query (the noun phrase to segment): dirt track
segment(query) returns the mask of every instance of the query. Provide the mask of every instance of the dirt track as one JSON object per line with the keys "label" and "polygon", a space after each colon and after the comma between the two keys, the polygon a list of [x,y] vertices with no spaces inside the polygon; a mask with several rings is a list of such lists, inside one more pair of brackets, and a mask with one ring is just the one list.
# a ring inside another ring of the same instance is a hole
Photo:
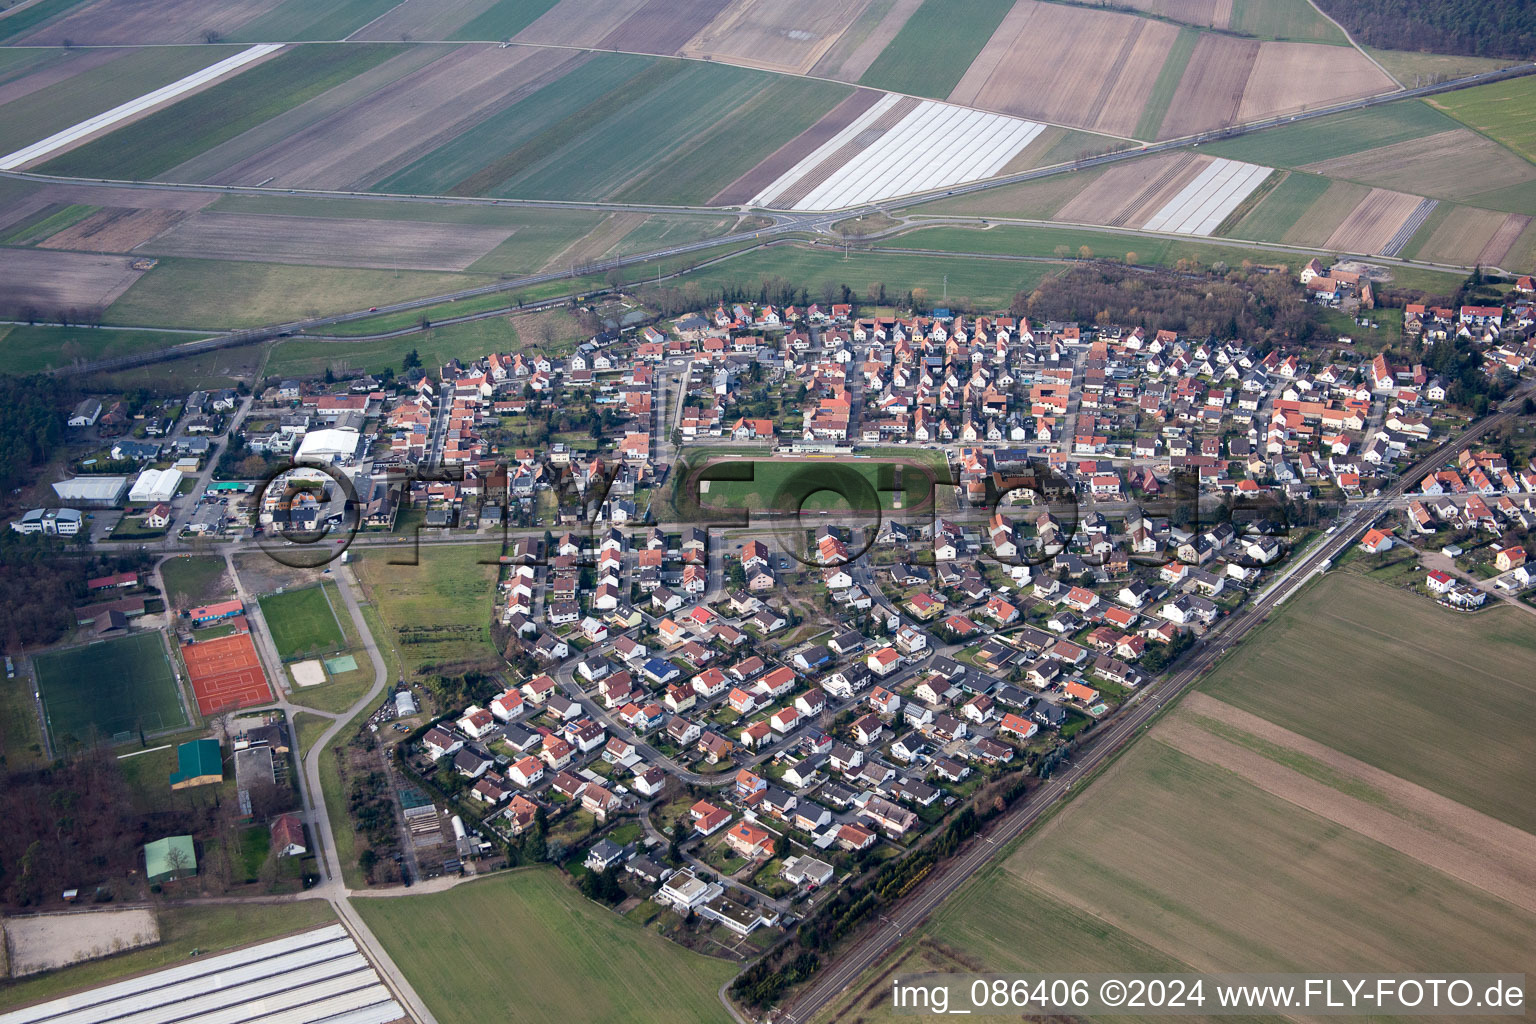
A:
{"label": "dirt track", "polygon": [[[1536,913],[1536,843],[1523,831],[1200,693],[1188,694],[1179,712],[1158,725],[1153,735],[1191,757],[1229,769],[1264,790],[1442,871]],[[1340,775],[1363,784],[1379,796],[1368,800],[1353,796],[1200,727],[1198,716],[1212,719],[1318,761]]]}

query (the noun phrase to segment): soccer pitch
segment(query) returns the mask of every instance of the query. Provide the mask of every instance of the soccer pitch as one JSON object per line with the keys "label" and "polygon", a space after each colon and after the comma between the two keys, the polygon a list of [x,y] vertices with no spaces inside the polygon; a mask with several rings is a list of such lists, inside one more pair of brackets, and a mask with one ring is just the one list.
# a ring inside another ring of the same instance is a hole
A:
{"label": "soccer pitch", "polygon": [[188,722],[161,636],[154,631],[38,655],[34,661],[47,724],[54,745],[89,742],[95,736],[121,741],[143,731],[147,733],[187,726]]}
{"label": "soccer pitch", "polygon": [[337,650],[344,645],[344,639],[328,596],[322,584],[265,596],[260,599],[261,610],[280,656],[286,661],[301,656]]}

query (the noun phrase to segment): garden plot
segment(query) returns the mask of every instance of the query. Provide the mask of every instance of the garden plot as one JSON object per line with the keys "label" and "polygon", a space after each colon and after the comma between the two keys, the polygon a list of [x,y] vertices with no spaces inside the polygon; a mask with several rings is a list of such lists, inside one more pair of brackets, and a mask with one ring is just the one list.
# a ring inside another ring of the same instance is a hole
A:
{"label": "garden plot", "polygon": [[[751,200],[753,204],[773,206],[789,198],[790,209],[836,209],[985,178],[996,173],[1045,128],[1039,123],[932,101],[920,102],[888,95]],[[910,108],[886,128],[886,114],[899,112],[904,107]],[[802,194],[801,185],[808,179],[817,182]]]}
{"label": "garden plot", "polygon": [[281,46],[273,44],[261,44],[247,49],[169,84],[83,121],[35,143],[0,158],[0,170],[15,170],[74,147],[87,139],[146,113],[159,106],[211,84],[224,76],[241,70],[279,50]]}
{"label": "garden plot", "polygon": [[514,227],[484,225],[230,213],[201,212],[173,226],[142,249],[157,254],[202,258],[355,267],[462,271],[513,235]]}
{"label": "garden plot", "polygon": [[1147,230],[1162,231],[1194,235],[1210,235],[1273,171],[1268,167],[1217,158],[1208,165],[1170,201],[1150,217],[1143,226]]}
{"label": "garden plot", "polygon": [[681,48],[684,55],[705,58],[722,59],[732,63],[795,74],[807,74],[850,25],[861,15],[871,0],[735,0]]}

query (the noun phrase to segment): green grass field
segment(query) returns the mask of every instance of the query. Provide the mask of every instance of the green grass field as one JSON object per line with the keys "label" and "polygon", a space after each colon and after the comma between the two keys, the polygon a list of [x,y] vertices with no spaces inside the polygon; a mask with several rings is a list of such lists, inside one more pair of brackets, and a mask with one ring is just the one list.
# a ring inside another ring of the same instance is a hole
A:
{"label": "green grass field", "polygon": [[714,1024],[726,1018],[716,990],[738,970],[734,964],[692,953],[581,897],[549,869],[521,869],[427,896],[355,900],[353,905],[404,972],[408,981],[442,1024],[474,1024],[503,1017],[512,1006],[520,1018],[539,1020],[578,1020],[592,1024]]}
{"label": "green grass field", "polygon": [[376,373],[387,367],[399,370],[404,355],[414,348],[425,366],[438,366],[453,358],[464,360],[481,357],[491,351],[515,351],[518,346],[518,333],[505,316],[432,328],[427,331],[390,339],[341,343],[295,340],[282,342],[273,348],[266,370],[270,375],[299,376],[323,373],[327,367],[338,373],[348,369]]}
{"label": "green grass field", "polygon": [[0,372],[23,374],[70,365],[77,360],[89,361],[134,353],[161,349],[195,340],[199,335],[153,331],[103,328],[14,325],[0,327]]}
{"label": "green grass field", "polygon": [[[935,304],[942,304],[946,274],[950,304],[962,307],[969,305],[996,308],[1007,305],[1018,291],[1031,288],[1046,276],[1062,269],[1057,265],[886,253],[852,252],[846,260],[842,252],[827,248],[783,245],[744,254],[689,273],[685,282],[696,282],[703,288],[740,285],[755,290],[764,280],[781,279],[806,288],[812,296],[819,295],[823,283],[846,284],[861,296],[872,283],[885,283],[894,294],[922,287]],[[912,234],[881,243],[890,246],[915,245]]]}
{"label": "green grass field", "polygon": [[1456,121],[1421,101],[1409,100],[1274,128],[1233,140],[1213,143],[1203,148],[1215,155],[1278,167],[1297,167],[1453,129],[1459,126]]}
{"label": "green grass field", "polygon": [[860,85],[942,99],[949,95],[1013,5],[1012,0],[975,0],[959,5],[943,0],[925,0],[860,78]]}
{"label": "green grass field", "polygon": [[[129,51],[122,56],[79,73],[0,106],[0,151],[9,152],[23,147],[233,55],[237,51],[223,46],[147,47]],[[1,31],[9,19],[0,20]]]}
{"label": "green grass field", "polygon": [[0,982],[0,1012],[106,984],[136,974],[184,964],[194,949],[205,955],[330,924],[336,918],[329,904],[318,898],[276,903],[211,904],[163,907],[156,911],[161,941],[155,945],[53,971],[23,980]]}
{"label": "green grass field", "polygon": [[1291,171],[1285,179],[1227,233],[1234,237],[1259,241],[1280,242],[1304,212],[1326,192],[1331,182],[1326,177]]}
{"label": "green grass field", "polygon": [[395,0],[285,0],[275,8],[228,33],[231,41],[248,42],[283,41],[330,41],[343,39],[398,5]]}
{"label": "green grass field", "polygon": [[96,736],[106,739],[183,727],[188,723],[160,632],[153,631],[37,655],[34,662],[50,733],[56,745],[88,742]]}
{"label": "green grass field", "polygon": [[1411,87],[1511,66],[1514,60],[1390,50],[1382,50],[1366,47],[1365,51],[1405,87]]}
{"label": "green grass field", "polygon": [[82,4],[85,0],[40,0],[30,6],[0,18],[0,42],[6,42],[30,31]]}
{"label": "green grass field", "polygon": [[427,665],[443,663],[495,663],[499,654],[490,641],[490,625],[500,552],[500,544],[421,546],[418,565],[390,564],[392,560],[403,561],[413,557],[409,548],[361,552],[352,563],[366,596],[388,628],[388,636],[375,635],[381,644],[388,642],[399,648],[403,672],[417,674]]}
{"label": "green grass field", "polygon": [[47,162],[42,169],[49,173],[70,176],[152,179],[207,150],[258,125],[383,62],[403,49],[398,45],[378,44],[353,46],[323,45],[296,47],[258,65]]}
{"label": "green grass field", "polygon": [[1436,96],[1431,102],[1437,107],[1463,123],[1503,144],[1529,160],[1536,161],[1536,81],[1528,76]]}
{"label": "green grass field", "polygon": [[263,596],[259,599],[262,613],[280,656],[286,661],[338,650],[343,646],[344,638],[331,603],[335,598],[326,593],[325,583]]}
{"label": "green grass field", "polygon": [[1329,43],[1339,45],[1350,45],[1340,29],[1321,14],[1306,0],[1234,0],[1230,25],[1233,30],[1266,39]]}
{"label": "green grass field", "polygon": [[221,556],[179,556],[162,562],[161,571],[167,599],[172,608],[179,610],[216,601],[229,599],[235,593],[225,574],[226,562]]}
{"label": "green grass field", "polygon": [[1179,32],[1169,50],[1138,122],[1134,135],[1143,139],[1155,139],[1201,34],[1196,28],[1183,28]]}
{"label": "green grass field", "polygon": [[14,770],[40,765],[44,760],[41,733],[33,698],[33,689],[29,680],[19,677],[13,680],[0,679],[0,753],[5,767]]}
{"label": "green grass field", "polygon": [[1536,828],[1536,808],[1527,797],[1526,785],[1536,771],[1536,750],[1528,740],[1536,715],[1536,688],[1532,688],[1530,667],[1536,660],[1536,620],[1514,609],[1493,608],[1470,617],[1449,612],[1421,597],[1349,576],[1330,576],[1284,607],[1269,625],[1227,658],[1201,685],[1210,695],[1527,831]]}
{"label": "green grass field", "polygon": [[[701,203],[807,127],[848,94],[850,88],[829,83],[779,78],[760,72],[726,66],[629,55],[602,55],[442,146],[374,186],[381,191],[531,198],[600,199],[612,197],[653,202]],[[630,159],[613,160],[615,152],[632,154]]]}
{"label": "green grass field", "polygon": [[[772,508],[789,511],[818,509],[868,511],[874,508],[909,510],[928,506],[934,497],[934,476],[922,470],[877,460],[746,460],[729,458],[719,463],[719,470],[705,469],[705,477],[715,473],[743,473],[743,467],[750,467],[752,480],[726,478],[700,481],[701,488],[708,484],[699,502],[707,508],[722,509]],[[680,487],[685,474],[677,474]]]}
{"label": "green grass field", "polygon": [[492,282],[486,275],[427,272],[349,269],[231,261],[167,258],[139,279],[108,309],[107,320],[116,324],[201,328],[250,327],[328,313],[353,311],[405,298],[449,292]]}
{"label": "green grass field", "polygon": [[504,41],[510,39],[554,6],[559,0],[498,0],[493,6],[457,30],[451,38],[458,40],[489,40]]}

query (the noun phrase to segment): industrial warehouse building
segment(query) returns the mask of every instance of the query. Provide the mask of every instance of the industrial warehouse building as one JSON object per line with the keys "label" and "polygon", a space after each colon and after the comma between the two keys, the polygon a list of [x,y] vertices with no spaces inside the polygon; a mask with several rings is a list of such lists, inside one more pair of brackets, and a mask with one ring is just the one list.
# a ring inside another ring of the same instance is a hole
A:
{"label": "industrial warehouse building", "polygon": [[147,469],[142,472],[129,494],[129,501],[136,504],[141,503],[151,504],[170,501],[177,493],[183,478],[182,473],[174,468],[162,469]]}
{"label": "industrial warehouse building", "polygon": [[68,480],[56,482],[52,486],[60,500],[71,505],[82,505],[96,507],[107,507],[121,505],[128,488],[128,478],[124,476],[83,476]]}

